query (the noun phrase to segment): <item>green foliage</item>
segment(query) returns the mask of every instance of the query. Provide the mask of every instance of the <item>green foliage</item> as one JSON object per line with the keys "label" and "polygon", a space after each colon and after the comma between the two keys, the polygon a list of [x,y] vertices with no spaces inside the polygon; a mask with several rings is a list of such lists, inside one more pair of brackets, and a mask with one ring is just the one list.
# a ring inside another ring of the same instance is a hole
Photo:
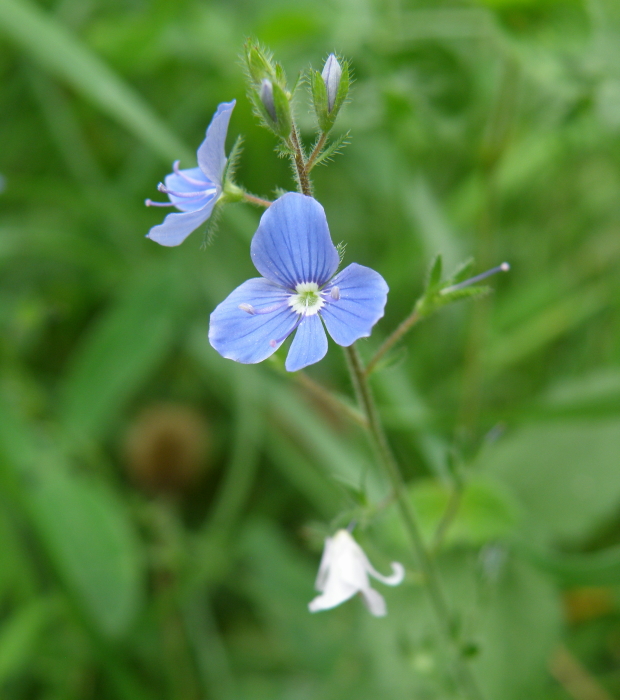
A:
{"label": "green foliage", "polygon": [[[300,3],[128,3],[4,0],[0,4],[0,131],[5,135],[0,162],[0,397],[0,697],[7,700],[80,700],[94,693],[102,700],[330,698],[348,699],[454,698],[417,568],[395,516],[390,492],[359,429],[342,408],[323,402],[269,364],[241,367],[219,357],[207,343],[208,314],[236,285],[254,274],[247,248],[260,212],[240,203],[223,209],[218,238],[204,250],[199,235],[176,250],[159,248],[143,236],[163,215],[141,205],[177,159],[194,168],[195,150],[218,103],[237,98],[228,144],[243,134],[246,148],[234,175],[239,186],[265,197],[295,187],[287,166],[273,155],[273,137],[256,127],[243,82],[236,58],[248,33],[270,44],[278,61],[254,40],[241,49],[254,93],[269,78],[280,100],[293,100],[302,147],[316,145],[316,113],[285,81],[335,49],[349,57],[357,80],[314,164],[325,163],[351,140],[345,159],[311,172],[335,241],[347,241],[346,259],[377,268],[391,286],[386,315],[359,349],[367,361],[421,296],[418,309],[426,320],[405,337],[397,361],[371,377],[381,412],[444,579],[455,627],[488,699],[565,700],[568,692],[547,670],[560,644],[611,697],[618,696],[619,597],[620,297],[618,59],[620,23],[614,2],[491,0],[473,4],[323,0]],[[374,565],[385,574],[391,561],[403,561],[408,579],[396,589],[381,587],[390,614],[371,619],[358,598],[316,616],[307,612],[324,537],[351,523]],[[208,443],[198,462],[189,424],[142,420],[163,403],[193,411],[204,424]],[[339,396],[352,396],[339,349],[334,346],[309,376]],[[492,278],[487,286],[446,290],[505,259],[513,272]],[[575,612],[567,602],[574,595],[604,595],[608,607]],[[308,82],[320,112],[322,79],[315,71]],[[187,463],[195,468],[184,488],[171,486]],[[169,477],[156,493],[144,486],[154,473]],[[444,274],[470,255],[476,260],[445,279]],[[450,304],[471,295],[485,296],[474,305]]]}
{"label": "green foliage", "polygon": [[487,286],[468,286],[460,288],[455,288],[458,284],[463,282],[471,266],[471,262],[467,261],[458,267],[453,275],[446,280],[442,281],[442,255],[437,255],[431,265],[424,293],[416,303],[415,309],[420,318],[426,318],[448,304],[465,299],[485,297],[492,289]]}

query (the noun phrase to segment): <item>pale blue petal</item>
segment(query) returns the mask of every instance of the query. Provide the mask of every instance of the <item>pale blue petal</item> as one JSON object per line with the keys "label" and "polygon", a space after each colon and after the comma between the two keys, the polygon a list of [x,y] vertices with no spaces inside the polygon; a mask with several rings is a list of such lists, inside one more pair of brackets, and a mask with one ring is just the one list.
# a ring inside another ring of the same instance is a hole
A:
{"label": "pale blue petal", "polygon": [[[195,211],[202,208],[206,202],[214,196],[214,192],[205,193],[206,190],[215,190],[216,195],[219,193],[215,185],[209,180],[205,176],[200,168],[196,168],[180,170],[181,175],[173,172],[165,177],[165,185],[168,190],[184,194],[196,193],[194,198],[178,197],[168,193],[169,200],[174,204],[176,208],[182,211]],[[188,182],[181,174],[183,174],[199,183]]]}
{"label": "pale blue petal", "polygon": [[216,201],[216,197],[214,194],[209,201],[200,209],[195,211],[168,214],[162,223],[151,228],[146,237],[164,246],[171,247],[176,246],[183,242],[189,235],[208,219],[211,214]]}
{"label": "pale blue petal", "polygon": [[291,372],[300,370],[307,366],[315,363],[321,360],[327,352],[328,348],[328,341],[322,323],[317,313],[310,316],[306,316],[299,325],[288,353],[285,365],[286,369]]}
{"label": "pale blue petal", "polygon": [[221,187],[223,172],[226,164],[225,143],[231,114],[237,101],[233,100],[229,103],[220,103],[206,133],[206,137],[198,149],[197,154],[198,163],[203,172],[211,182]]}
{"label": "pale blue petal", "polygon": [[327,294],[327,303],[320,312],[329,333],[336,343],[342,346],[349,346],[359,338],[370,336],[374,324],[383,316],[389,288],[381,275],[370,268],[353,263],[347,267],[332,279],[326,291],[336,286],[339,288],[339,300],[334,300]]}
{"label": "pale blue petal", "polygon": [[339,263],[338,253],[331,239],[323,207],[313,198],[295,193],[287,193],[273,203],[262,216],[259,227],[251,243],[251,257],[257,269],[264,277],[292,290],[301,282],[315,282],[320,286],[324,285],[335,272]]}
{"label": "pale blue petal", "polygon": [[[232,292],[213,312],[210,317],[209,340],[211,344],[223,357],[247,364],[261,362],[275,352],[293,330],[299,318],[298,314],[292,311],[287,302],[289,295],[283,288],[263,278],[254,278],[245,282]],[[270,313],[251,314],[238,308],[242,304],[247,304],[259,311],[279,307]],[[277,341],[273,347],[270,342]]]}

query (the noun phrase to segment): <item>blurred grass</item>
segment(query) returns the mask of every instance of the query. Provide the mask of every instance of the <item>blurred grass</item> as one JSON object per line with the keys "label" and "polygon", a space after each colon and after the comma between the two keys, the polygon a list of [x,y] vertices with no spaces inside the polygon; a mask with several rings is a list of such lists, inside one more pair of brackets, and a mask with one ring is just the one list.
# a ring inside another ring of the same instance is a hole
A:
{"label": "blurred grass", "polygon": [[[0,202],[0,694],[7,700],[113,698],[145,700],[452,697],[417,576],[361,431],[282,376],[270,363],[245,368],[221,359],[207,343],[208,313],[233,287],[253,274],[247,247],[260,213],[237,204],[225,211],[214,243],[203,250],[200,231],[178,249],[160,249],[143,236],[162,217],[142,205],[177,157],[188,167],[218,102],[238,99],[229,137],[246,136],[238,178],[250,190],[269,197],[276,186],[293,187],[287,164],[273,155],[273,138],[253,123],[236,57],[247,35],[268,43],[291,76],[335,50],[351,58],[357,83],[337,129],[352,131],[352,144],[314,179],[335,241],[347,241],[346,260],[369,264],[383,273],[391,289],[385,318],[360,349],[367,358],[414,304],[432,256],[441,251],[448,268],[473,254],[480,269],[508,259],[513,272],[494,281],[496,293],[484,301],[452,307],[419,325],[373,381],[389,431],[430,539],[439,523],[446,533],[437,556],[472,661],[489,698],[564,700],[573,696],[547,669],[561,643],[612,696],[620,694],[620,484],[617,477],[620,446],[620,246],[620,13],[614,0],[495,0],[429,3],[421,0],[319,0],[313,3],[260,2],[0,0],[0,171],[5,183]],[[355,517],[361,541],[380,570],[401,559],[409,572],[405,585],[387,592],[388,618],[372,620],[357,600],[317,617],[307,613],[323,537]],[[166,491],[144,490],[149,468],[174,470],[194,448],[172,425],[141,432],[140,416],[162,401],[191,410],[208,427],[209,447],[186,481]],[[342,356],[335,346],[308,374],[339,393],[350,392]],[[158,462],[133,465],[126,443],[131,429]],[[312,140],[312,118],[302,98],[297,111],[305,140]]]}

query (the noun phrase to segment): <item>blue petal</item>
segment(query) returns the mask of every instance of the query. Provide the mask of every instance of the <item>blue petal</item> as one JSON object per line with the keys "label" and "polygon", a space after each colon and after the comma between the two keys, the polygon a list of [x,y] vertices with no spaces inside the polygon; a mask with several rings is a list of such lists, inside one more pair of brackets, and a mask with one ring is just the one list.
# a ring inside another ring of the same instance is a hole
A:
{"label": "blue petal", "polygon": [[335,272],[339,263],[338,253],[331,239],[323,207],[313,198],[294,193],[287,193],[273,203],[262,216],[259,227],[252,241],[251,248],[251,257],[258,271],[266,278],[293,291],[298,283],[315,282],[320,286],[324,285]]}
{"label": "blue petal", "polygon": [[210,181],[221,187],[223,171],[226,164],[225,144],[230,117],[237,101],[233,100],[229,103],[220,103],[206,133],[206,137],[196,153],[199,166]]}
{"label": "blue petal", "polygon": [[318,313],[310,316],[306,316],[300,323],[290,348],[286,361],[285,366],[288,371],[293,372],[320,361],[325,355],[328,349],[328,341]]}
{"label": "blue petal", "polygon": [[353,263],[347,267],[332,279],[326,291],[336,286],[339,288],[339,300],[334,300],[328,295],[326,304],[320,312],[328,331],[335,342],[342,346],[349,346],[361,337],[369,337],[375,323],[383,316],[389,288],[381,275],[370,268]]}
{"label": "blue petal", "polygon": [[[191,198],[183,197],[178,197],[168,193],[169,200],[174,204],[176,208],[182,211],[195,211],[202,208],[209,199],[218,194],[216,186],[209,180],[205,176],[200,168],[196,168],[180,170],[178,174],[174,172],[166,176],[165,181],[165,185],[168,190],[184,194],[194,193],[195,197]],[[188,182],[183,175],[199,183]],[[215,189],[215,192],[205,193],[209,189]]]}
{"label": "blue petal", "polygon": [[195,230],[208,219],[211,214],[216,201],[215,193],[201,209],[192,212],[172,213],[167,215],[163,223],[152,227],[146,237],[164,246],[170,247],[178,245],[184,241],[187,236]]}
{"label": "blue petal", "polygon": [[[223,357],[247,364],[260,362],[272,355],[294,329],[300,316],[290,308],[287,302],[289,295],[283,288],[263,278],[254,278],[245,282],[232,292],[212,313],[210,318],[209,339],[210,343]],[[260,311],[275,307],[280,307],[270,313],[251,314],[238,308],[240,304],[247,304]],[[271,341],[277,341],[272,347]]]}

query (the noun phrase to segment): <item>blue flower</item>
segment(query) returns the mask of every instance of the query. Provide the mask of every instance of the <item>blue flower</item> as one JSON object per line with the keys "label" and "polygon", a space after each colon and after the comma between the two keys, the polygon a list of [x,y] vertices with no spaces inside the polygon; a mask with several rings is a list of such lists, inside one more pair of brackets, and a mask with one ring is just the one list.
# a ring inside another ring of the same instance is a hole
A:
{"label": "blue flower", "polygon": [[334,276],[339,264],[338,251],[332,243],[323,207],[311,197],[289,192],[276,201],[263,215],[251,245],[251,256],[255,266],[264,277],[250,279],[238,287],[211,314],[209,336],[210,344],[225,358],[248,364],[261,362],[275,352],[291,333],[297,330],[286,359],[286,370],[296,371],[321,360],[327,352],[328,345],[323,323],[336,343],[348,347],[359,338],[369,336],[373,326],[383,315],[387,297],[388,287],[384,279],[372,269],[353,263]]}
{"label": "blue flower", "polygon": [[179,160],[173,164],[173,173],[166,176],[165,183],[159,183],[158,190],[168,195],[170,203],[161,203],[146,200],[146,206],[175,206],[181,213],[170,213],[162,223],[151,228],[147,237],[164,246],[178,246],[191,233],[208,219],[223,189],[223,175],[226,164],[225,143],[230,117],[235,105],[235,100],[220,104],[207,130],[205,139],[197,150],[198,167],[184,170],[179,170]]}

